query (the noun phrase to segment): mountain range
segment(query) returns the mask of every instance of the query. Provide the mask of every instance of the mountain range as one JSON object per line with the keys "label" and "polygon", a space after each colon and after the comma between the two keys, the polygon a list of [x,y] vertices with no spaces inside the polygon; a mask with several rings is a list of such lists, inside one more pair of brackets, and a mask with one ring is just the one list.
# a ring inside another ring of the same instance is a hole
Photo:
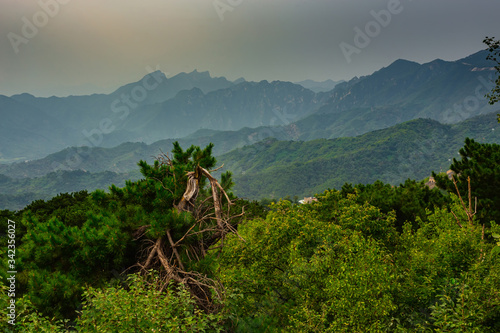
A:
{"label": "mountain range", "polygon": [[429,118],[444,123],[453,124],[464,120],[472,116],[491,112],[496,109],[488,104],[484,96],[493,86],[493,76],[496,72],[492,66],[481,59],[487,57],[484,51],[473,56],[453,62],[437,60],[421,65],[414,62],[399,60],[369,76],[354,79],[348,82],[337,85],[328,95],[328,100],[312,115],[295,123],[301,133],[300,139],[307,140],[318,138],[330,138],[357,135],[417,118]]}
{"label": "mountain range", "polygon": [[[97,94],[82,96],[56,97],[42,98],[27,94],[14,95],[10,97],[0,96],[0,107],[2,118],[2,130],[0,137],[1,142],[9,142],[0,146],[0,162],[39,158],[70,146],[114,146],[127,141],[141,141],[141,133],[137,133],[134,128],[126,127],[124,123],[130,114],[146,106],[161,103],[174,97],[181,91],[196,88],[205,93],[229,87],[234,84],[224,78],[211,78],[208,72],[202,72],[194,71],[188,74],[181,73],[168,79],[161,71],[155,71],[145,76],[139,81],[122,86],[109,95]],[[28,126],[33,123],[32,130],[27,131],[25,123],[19,119],[26,121]],[[46,124],[37,128],[36,124]],[[37,145],[39,141],[43,144]]]}
{"label": "mountain range", "polygon": [[[302,85],[289,82],[273,81],[248,82],[242,79],[232,82],[222,77],[211,77],[208,72],[181,73],[169,78],[159,71],[149,73],[140,80],[123,86],[110,94],[41,98],[26,94],[0,97],[0,143],[0,163],[37,159],[71,146],[112,147],[125,142],[144,142],[149,144],[159,140],[185,137],[201,129],[236,131],[244,127],[254,128],[261,126],[289,126],[290,139],[309,140],[319,138],[332,138],[358,135],[417,118],[430,118],[445,123],[456,123],[473,116],[494,111],[484,97],[491,85],[495,71],[491,62],[486,60],[487,51],[481,51],[473,55],[456,61],[435,60],[424,65],[400,59],[372,74],[341,83],[330,81],[300,81]],[[329,91],[321,91],[332,87]]]}
{"label": "mountain range", "polygon": [[[181,73],[168,80],[162,72],[152,72],[137,82],[126,85],[108,95],[99,95],[40,98],[27,94],[14,95],[10,97],[1,96],[0,103],[3,119],[2,128],[7,130],[0,133],[1,142],[9,143],[0,147],[0,162],[8,162],[40,158],[69,146],[80,146],[111,147],[126,142],[143,142],[150,143],[162,139],[183,137],[203,128],[221,130],[237,130],[243,127],[253,127],[272,124],[276,112],[283,109],[289,110],[295,114],[306,115],[318,107],[319,103],[315,97],[315,93],[297,84],[277,81],[270,83],[266,81],[254,82],[241,81],[236,85],[223,78],[213,78],[206,72]],[[45,124],[30,132],[38,124]],[[23,123],[22,119],[28,119],[28,124]]]}
{"label": "mountain range", "polygon": [[121,87],[111,94],[41,98],[26,94],[0,97],[0,195],[0,207],[21,207],[33,199],[49,197],[62,191],[72,191],[97,188],[138,178],[137,163],[141,159],[150,162],[159,154],[170,150],[174,141],[179,141],[182,146],[215,144],[214,152],[225,169],[234,172],[236,194],[252,198],[313,194],[327,187],[337,187],[346,182],[370,182],[377,179],[396,184],[408,178],[421,179],[436,171],[446,168],[466,136],[490,142],[498,142],[494,107],[488,104],[484,95],[491,89],[495,70],[492,63],[486,59],[487,51],[480,52],[456,61],[437,60],[423,64],[400,59],[370,75],[343,82],[306,80],[296,83],[280,81],[249,82],[242,78],[232,82],[222,77],[216,78],[205,72],[181,73],[170,78],[158,71],[147,74],[140,80]]}
{"label": "mountain range", "polygon": [[217,157],[223,163],[225,168],[233,173],[235,194],[252,199],[277,198],[288,196],[313,196],[329,188],[339,189],[344,183],[365,184],[379,180],[396,186],[408,179],[422,180],[429,176],[433,170],[438,173],[448,170],[453,158],[459,158],[458,151],[463,145],[466,137],[472,138],[479,142],[495,143],[500,144],[500,125],[496,120],[496,112],[474,117],[454,125],[442,124],[432,119],[416,119],[384,129],[370,132],[359,136],[333,139],[319,139],[308,141],[281,141],[271,138],[252,145],[237,149]]}
{"label": "mountain range", "polygon": [[[232,171],[235,184],[234,191],[236,195],[252,199],[277,198],[288,196],[310,196],[329,188],[339,188],[345,183],[371,183],[378,180],[397,185],[408,179],[424,179],[434,172],[446,171],[467,137],[483,142],[500,144],[500,126],[497,122],[495,112],[474,117],[453,125],[443,124],[431,119],[416,119],[385,129],[374,131],[355,137],[302,141],[280,140],[270,137],[256,143],[221,154],[225,149],[215,149],[219,165],[224,165],[223,171]],[[122,187],[127,179],[135,180],[141,178],[136,162],[142,159],[152,162],[162,151],[167,152],[172,148],[172,140],[165,140],[149,145],[138,143],[128,143],[112,148],[94,148],[77,170],[52,170],[51,165],[64,163],[69,150],[47,156],[42,160],[0,167],[0,208],[20,209],[34,199],[49,198],[59,193],[106,188],[112,184]],[[221,142],[236,142],[249,134],[255,134],[251,128],[240,131],[215,132]],[[192,144],[203,146],[214,140],[201,136],[179,141],[184,148]]]}

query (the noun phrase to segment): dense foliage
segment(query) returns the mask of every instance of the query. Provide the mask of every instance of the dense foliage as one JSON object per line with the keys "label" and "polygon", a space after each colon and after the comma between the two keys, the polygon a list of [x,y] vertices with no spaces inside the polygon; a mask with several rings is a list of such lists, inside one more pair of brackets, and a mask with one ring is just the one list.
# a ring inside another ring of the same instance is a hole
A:
{"label": "dense foliage", "polygon": [[152,274],[144,278],[134,274],[130,276],[127,288],[113,286],[102,289],[89,288],[83,295],[85,299],[81,313],[76,326],[77,330],[83,332],[152,332],[159,331],[184,333],[185,332],[219,332],[224,329],[220,324],[225,318],[224,313],[206,315],[197,306],[188,291],[181,286],[169,285],[164,292],[153,287],[161,282]]}
{"label": "dense foliage", "polygon": [[[396,186],[408,179],[422,179],[428,177],[432,171],[447,170],[450,161],[462,146],[465,137],[473,138],[479,142],[500,143],[500,127],[495,121],[495,112],[474,117],[453,125],[444,125],[428,119],[419,119],[352,138],[306,141],[291,141],[286,128],[245,128],[238,131],[201,131],[179,141],[183,147],[207,145],[214,142],[213,154],[225,163],[224,169],[233,172],[235,182],[234,193],[239,196],[256,200],[266,197],[276,200],[288,196],[310,196],[330,188],[340,188],[345,182],[369,184],[379,180]],[[163,140],[149,145],[138,143],[128,143],[112,148],[90,147],[88,153],[76,162],[67,159],[78,153],[79,148],[69,148],[40,160],[4,165],[0,164],[0,209],[21,209],[35,199],[48,199],[60,193],[107,188],[111,185],[123,186],[126,180],[139,180],[142,176],[136,166],[138,159],[152,163],[153,159],[163,148],[171,146],[173,140]],[[280,141],[265,139],[270,135]]]}
{"label": "dense foliage", "polygon": [[281,141],[270,139],[224,154],[220,158],[234,175],[235,185],[234,190],[235,194],[254,199],[265,197],[277,199],[287,196],[312,196],[329,188],[340,188],[345,182],[369,184],[377,180],[397,186],[409,179],[423,179],[429,177],[432,171],[446,171],[449,167],[450,162],[462,146],[465,137],[475,138],[479,142],[500,143],[500,129],[495,121],[494,113],[473,118],[456,125],[444,125],[429,119],[419,119],[382,130],[368,133],[357,137],[328,140],[323,139],[308,141]]}
{"label": "dense foliage", "polygon": [[[486,97],[489,98],[489,103],[494,104],[500,101],[500,40],[497,40],[491,37],[486,37],[483,42],[488,46],[489,55],[487,56],[487,60],[492,60],[495,64],[495,68],[497,72],[497,76],[495,80],[495,85],[492,89],[487,95]],[[499,123],[500,121],[500,113],[498,116]]]}
{"label": "dense foliage", "polygon": [[73,171],[61,171],[51,172],[43,176],[34,178],[24,178],[16,179],[0,175],[0,193],[7,193],[5,194],[0,194],[0,207],[7,207],[13,210],[20,210],[35,199],[48,199],[60,193],[75,192],[85,189],[91,191],[113,184],[124,185],[127,180],[140,178],[140,173],[136,172],[122,173],[121,174],[109,171],[94,173],[79,170]]}
{"label": "dense foliage", "polygon": [[350,194],[356,194],[355,199],[359,204],[368,203],[378,208],[384,213],[395,212],[396,218],[395,226],[400,230],[406,222],[411,222],[415,227],[417,218],[423,221],[427,221],[427,217],[430,212],[434,211],[435,207],[447,207],[451,199],[437,188],[430,189],[423,181],[419,182],[408,179],[403,183],[396,187],[389,184],[385,184],[380,181],[376,181],[372,184],[359,184],[353,187],[351,184],[344,184],[341,189],[341,196],[346,197]]}
{"label": "dense foliage", "polygon": [[[346,184],[339,190],[325,190],[314,203],[301,205],[284,200],[263,207],[256,203],[237,199],[229,193],[235,212],[245,211],[247,215],[235,217],[233,227],[239,231],[216,239],[213,234],[203,236],[196,212],[205,211],[204,226],[216,229],[213,206],[205,206],[213,194],[205,178],[199,178],[199,203],[193,211],[178,211],[190,175],[201,166],[208,169],[217,165],[209,144],[204,150],[194,146],[184,151],[177,143],[168,162],[139,163],[144,178],[121,187],[112,186],[108,192],[100,190],[59,195],[48,201],[35,201],[20,212],[0,211],[3,227],[9,218],[17,221],[17,329],[26,332],[66,332],[72,330],[84,332],[120,331],[231,332],[498,332],[500,328],[500,232],[498,213],[498,146],[467,140],[460,161],[453,161],[452,168],[460,177],[471,177],[472,195],[478,198],[478,210],[476,215],[469,212],[466,183],[458,183],[459,195],[445,176],[435,175],[443,189],[430,189],[421,182],[408,180],[396,188],[380,181],[365,185]],[[194,276],[161,270],[144,272],[136,264],[150,255],[148,244],[161,240],[166,232],[178,246],[167,256],[174,269],[184,263],[183,269],[220,286],[220,295],[206,294],[216,306],[208,309],[186,282]],[[3,269],[0,299],[8,301],[6,276]],[[220,180],[221,187],[230,190],[232,183],[230,175],[224,174]],[[6,259],[7,237],[2,233],[0,254]],[[200,243],[207,244],[202,253],[194,250]],[[174,274],[180,278],[166,283],[164,279]],[[12,328],[2,319],[1,330]],[[6,318],[6,307],[2,307],[1,317]]]}
{"label": "dense foliage", "polygon": [[[243,296],[233,305],[240,318],[239,329],[245,331],[275,331],[316,332],[448,331],[497,332],[500,318],[500,257],[490,254],[495,245],[482,240],[482,228],[475,224],[459,228],[450,210],[438,208],[427,216],[427,223],[416,217],[419,227],[416,231],[409,222],[400,233],[395,229],[395,213],[385,214],[370,204],[359,204],[356,195],[343,196],[339,191],[327,191],[319,198],[319,202],[309,205],[293,206],[286,202],[275,204],[265,220],[253,220],[240,228],[240,234],[246,239],[244,243],[232,238],[220,262],[221,278],[227,286],[241,292]],[[452,195],[453,202],[451,210],[463,220],[467,220],[456,196]]]}
{"label": "dense foliage", "polygon": [[[187,172],[198,166],[209,168],[213,167],[216,161],[211,155],[212,144],[203,149],[193,146],[185,151],[175,142],[170,166],[157,161],[151,166],[143,161],[139,163],[144,179],[134,182],[128,181],[125,187],[119,188],[113,185],[108,193],[98,189],[90,194],[85,191],[71,194],[61,194],[48,201],[37,200],[18,213],[2,211],[2,223],[6,231],[7,219],[17,220],[16,241],[17,250],[16,263],[19,272],[17,292],[28,300],[42,313],[51,317],[75,319],[76,310],[81,304],[81,296],[86,286],[103,287],[110,281],[121,279],[120,273],[137,263],[143,250],[143,243],[156,238],[162,231],[171,230],[174,241],[180,239],[189,227],[193,217],[189,214],[174,211],[174,205],[179,203],[186,188]],[[209,191],[204,188],[204,180],[200,178],[200,193],[199,197],[203,200]],[[230,174],[225,174],[221,184],[227,188],[231,186]],[[135,232],[142,227],[145,232],[141,242]],[[6,249],[7,237],[2,237],[2,250]],[[7,277],[5,268],[2,272],[3,279]]]}
{"label": "dense foliage", "polygon": [[[458,190],[465,195],[468,193],[468,180],[470,178],[472,198],[477,197],[479,200],[477,204],[478,214],[479,220],[487,225],[493,220],[499,222],[500,218],[500,145],[496,144],[482,144],[467,138],[464,146],[459,152],[461,156],[460,160],[454,159],[450,168],[455,174],[454,178],[456,179]],[[455,191],[455,184],[444,174],[436,175],[434,172],[434,176],[438,185],[450,191]]]}

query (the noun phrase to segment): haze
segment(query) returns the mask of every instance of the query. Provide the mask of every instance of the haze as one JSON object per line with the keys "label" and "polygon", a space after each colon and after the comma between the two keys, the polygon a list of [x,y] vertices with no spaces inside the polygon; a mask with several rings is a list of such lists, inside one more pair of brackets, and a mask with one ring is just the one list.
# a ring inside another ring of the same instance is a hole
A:
{"label": "haze", "polygon": [[[253,81],[268,80],[300,81],[307,79],[322,81],[327,79],[340,80],[368,74],[401,58],[423,63],[438,58],[449,60],[459,59],[484,48],[482,41],[486,36],[500,37],[500,2],[488,0],[418,0],[367,0],[359,1],[337,0],[322,1],[300,0],[160,0],[135,1],[131,0],[58,0],[42,0],[36,1],[0,0],[0,94],[9,95],[26,92],[39,96],[61,96],[113,91],[121,85],[138,80],[151,69],[160,69],[169,77],[180,72],[190,72],[195,69],[234,80],[240,77]],[[346,58],[340,46],[342,42],[355,46],[355,27],[364,31],[368,22],[375,21],[372,11],[388,10],[392,6],[395,10],[386,24],[378,23],[379,31],[372,25],[370,41]],[[33,24],[38,19],[39,27],[27,37],[22,33],[27,20]],[[51,15],[40,14],[44,3],[52,10]]]}

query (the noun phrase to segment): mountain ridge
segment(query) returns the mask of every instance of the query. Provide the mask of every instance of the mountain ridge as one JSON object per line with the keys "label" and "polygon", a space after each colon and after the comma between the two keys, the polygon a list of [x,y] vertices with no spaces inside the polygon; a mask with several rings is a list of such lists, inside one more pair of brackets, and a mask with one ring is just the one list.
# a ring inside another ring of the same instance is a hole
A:
{"label": "mountain ridge", "polygon": [[[193,136],[191,140],[180,141],[181,146],[186,148],[191,144],[203,147],[211,142],[215,142],[214,152],[220,165],[224,164],[223,171],[232,171],[235,184],[235,194],[253,199],[259,199],[264,197],[309,196],[328,188],[339,187],[345,182],[368,183],[379,180],[396,185],[408,178],[423,179],[429,176],[431,171],[446,170],[462,145],[466,136],[481,142],[500,143],[500,125],[496,121],[496,113],[475,117],[453,125],[440,123],[431,119],[420,119],[414,120],[354,137],[305,141],[291,141],[284,134],[281,140],[261,135],[262,140],[253,143],[249,138],[258,134],[255,129],[246,128],[238,131],[216,132],[209,131],[208,136]],[[53,169],[53,163],[63,164],[71,151],[77,151],[77,147],[68,149],[41,160],[0,167],[0,207],[22,207],[34,199],[50,197],[62,188],[71,191],[83,190],[86,181],[94,188],[104,188],[119,180],[119,185],[127,179],[140,179],[137,163],[140,159],[147,159],[150,164],[160,152],[167,152],[171,149],[173,140],[163,140],[154,144],[126,143],[114,148],[93,148],[87,157],[74,169]],[[229,143],[233,146],[240,144],[241,148],[226,147],[226,153],[220,146]],[[39,171],[45,168],[45,172],[33,173],[30,169]],[[122,168],[106,169],[114,165]],[[215,134],[220,136],[217,141],[213,139]],[[63,184],[57,184],[62,178]]]}
{"label": "mountain ridge", "polygon": [[[51,122],[52,126],[43,126],[33,131],[26,131],[23,124],[16,120],[16,108],[3,97],[0,102],[4,122],[15,124],[0,134],[0,141],[4,143],[0,162],[37,159],[68,146],[87,146],[114,147],[126,141],[152,143],[161,139],[185,137],[200,129],[225,130],[237,130],[244,127],[281,127],[294,133],[293,139],[307,140],[358,135],[417,118],[432,118],[444,123],[455,123],[477,115],[492,112],[494,108],[488,105],[484,95],[488,90],[489,75],[493,75],[492,64],[484,59],[488,51],[484,50],[455,61],[436,60],[423,64],[400,59],[372,74],[337,84],[331,91],[316,93],[300,85],[284,81],[269,81],[251,82],[241,80],[236,84],[223,77],[211,77],[209,72],[180,73],[170,78],[159,71],[154,71],[135,82],[122,86],[110,94],[41,98],[26,94],[12,95],[11,99],[29,108],[41,111],[37,113],[31,111],[31,123]],[[46,142],[42,149],[37,146],[37,142]]]}
{"label": "mountain ridge", "polygon": [[280,141],[272,139],[262,141],[254,145],[237,149],[218,157],[233,174],[235,194],[252,199],[277,198],[288,196],[312,196],[329,188],[340,188],[345,182],[356,183],[371,183],[378,180],[395,185],[402,183],[407,179],[424,179],[434,171],[438,172],[447,170],[453,158],[456,157],[466,137],[471,137],[477,141],[500,144],[500,126],[496,121],[496,113],[481,115],[454,125],[440,123],[431,119],[417,119],[402,123],[389,128],[370,132],[356,137],[329,139],[319,139],[308,141]]}

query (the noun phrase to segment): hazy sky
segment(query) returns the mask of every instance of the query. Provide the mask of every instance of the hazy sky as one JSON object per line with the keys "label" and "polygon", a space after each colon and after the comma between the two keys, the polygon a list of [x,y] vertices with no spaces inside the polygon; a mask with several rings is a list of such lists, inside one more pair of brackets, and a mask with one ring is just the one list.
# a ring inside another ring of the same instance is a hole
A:
{"label": "hazy sky", "polygon": [[209,71],[214,76],[224,76],[232,81],[240,77],[253,81],[268,80],[300,81],[305,79],[324,80],[328,79],[339,80],[369,74],[399,58],[425,63],[435,59],[456,60],[484,48],[482,41],[486,35],[500,38],[500,1],[492,0],[214,0],[0,0],[0,94],[9,95],[26,92],[41,96],[110,92],[123,84],[135,81],[147,74],[147,68],[159,68],[170,77],[180,72]]}

